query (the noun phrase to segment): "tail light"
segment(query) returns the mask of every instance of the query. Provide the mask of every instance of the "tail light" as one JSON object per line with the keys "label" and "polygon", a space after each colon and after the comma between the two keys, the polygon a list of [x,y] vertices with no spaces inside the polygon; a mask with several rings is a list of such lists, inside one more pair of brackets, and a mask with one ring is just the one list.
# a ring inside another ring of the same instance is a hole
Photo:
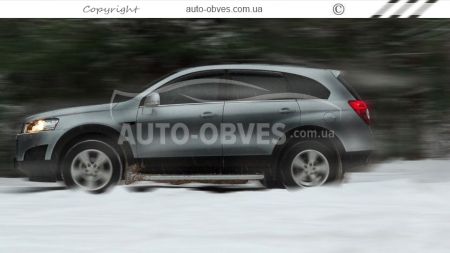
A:
{"label": "tail light", "polygon": [[349,104],[359,117],[364,120],[365,123],[370,124],[370,116],[369,109],[367,103],[361,100],[351,100],[347,102],[349,103]]}

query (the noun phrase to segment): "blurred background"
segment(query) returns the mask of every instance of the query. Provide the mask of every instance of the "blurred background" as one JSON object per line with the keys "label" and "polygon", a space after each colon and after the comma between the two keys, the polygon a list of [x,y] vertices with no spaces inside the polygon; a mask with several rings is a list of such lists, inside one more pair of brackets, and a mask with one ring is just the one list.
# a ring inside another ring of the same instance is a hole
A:
{"label": "blurred background", "polygon": [[130,92],[141,92],[150,81],[176,69],[205,64],[250,62],[269,63],[286,63],[343,70],[348,81],[372,107],[373,127],[377,143],[375,160],[406,159],[447,158],[450,154],[450,20],[373,20],[269,19],[208,19],[194,20],[180,19],[64,20],[11,20],[3,19],[0,23],[0,176],[19,176],[12,168],[15,135],[19,130],[20,119],[36,112],[65,107],[91,104],[108,103],[114,89]]}

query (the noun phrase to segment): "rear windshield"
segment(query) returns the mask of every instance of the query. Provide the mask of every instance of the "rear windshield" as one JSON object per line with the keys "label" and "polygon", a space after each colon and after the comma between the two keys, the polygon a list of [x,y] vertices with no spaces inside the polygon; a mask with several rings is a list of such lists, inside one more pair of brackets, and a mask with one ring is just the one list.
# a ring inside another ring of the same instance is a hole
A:
{"label": "rear windshield", "polygon": [[356,91],[344,78],[342,74],[337,77],[337,78],[351,94],[355,99],[360,100],[361,98],[360,96]]}

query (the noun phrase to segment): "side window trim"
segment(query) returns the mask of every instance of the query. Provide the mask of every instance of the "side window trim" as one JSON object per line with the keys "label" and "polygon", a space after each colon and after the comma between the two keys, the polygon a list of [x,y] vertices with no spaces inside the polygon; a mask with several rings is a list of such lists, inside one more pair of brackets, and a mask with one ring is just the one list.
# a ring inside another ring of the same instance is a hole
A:
{"label": "side window trim", "polygon": [[[244,74],[273,77],[281,77],[286,85],[286,94],[293,93],[298,94],[293,91],[295,90],[294,86],[293,79],[288,77],[288,75],[297,76],[297,78],[308,79],[330,92],[328,88],[327,88],[319,82],[306,76],[299,74],[286,72],[254,69],[216,69],[212,70],[206,70],[189,73],[174,79],[159,87],[156,91],[163,89],[170,85],[179,81],[180,80],[185,81],[189,81],[189,78],[197,76],[212,74],[211,75],[217,74],[222,79],[230,81],[239,81],[232,78],[232,73],[240,74]],[[301,99],[317,98],[308,94],[299,93],[306,96],[297,98],[293,97],[266,99],[228,99],[230,97],[231,89],[226,88],[232,84],[226,82],[222,83],[219,83],[218,92],[219,94],[225,94],[225,97],[218,97],[217,101],[194,102],[184,103],[162,103],[161,106],[190,104],[200,104],[232,101],[237,102],[246,102],[269,101],[281,101]],[[321,99],[328,99],[326,98],[318,98]]]}
{"label": "side window trim", "polygon": [[237,74],[248,73],[251,75],[269,76],[274,77],[284,77],[284,73],[279,71],[266,70],[248,69],[229,69],[227,70],[227,74],[230,78],[232,74]]}
{"label": "side window trim", "polygon": [[157,107],[161,107],[176,106],[190,105],[194,105],[211,104],[222,104],[226,101],[212,101],[210,102],[199,102],[185,103],[163,104],[162,104]]}
{"label": "side window trim", "polygon": [[201,74],[210,73],[212,74],[217,73],[218,75],[222,75],[225,78],[226,71],[223,69],[214,69],[210,70],[204,70],[188,73],[184,75],[178,77],[166,83],[157,89],[163,88],[161,87],[168,85],[177,81],[180,79],[181,79],[192,76]]}
{"label": "side window trim", "polygon": [[[181,81],[182,82],[188,82],[189,80],[193,80],[192,77],[199,76],[203,75],[208,74],[212,75],[216,74],[221,77],[219,78],[221,79],[225,79],[226,73],[227,72],[223,69],[214,69],[210,70],[205,70],[188,73],[184,75],[178,77],[164,84],[154,91],[158,92],[161,90],[163,90],[169,86],[173,84]],[[223,102],[222,100],[218,100],[216,101],[197,102],[179,103],[161,103],[160,107],[161,106],[180,105],[187,104],[198,104],[215,103],[219,103]],[[177,88],[173,89],[176,90],[178,87]],[[220,88],[219,91],[220,93]]]}

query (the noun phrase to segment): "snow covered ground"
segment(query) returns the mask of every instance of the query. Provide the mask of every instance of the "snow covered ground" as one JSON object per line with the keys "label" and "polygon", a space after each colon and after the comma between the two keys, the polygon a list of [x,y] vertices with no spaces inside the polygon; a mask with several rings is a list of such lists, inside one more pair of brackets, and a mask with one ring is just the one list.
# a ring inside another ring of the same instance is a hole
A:
{"label": "snow covered ground", "polygon": [[81,192],[64,190],[60,185],[28,182],[21,179],[0,179],[0,252],[22,252],[26,253],[51,252],[79,252],[85,249],[94,252],[304,252],[450,252],[450,161],[424,160],[425,161],[389,162],[375,166],[372,171],[365,173],[349,173],[347,182],[341,185],[306,189],[298,191],[274,190],[264,190],[255,183],[241,186],[204,186],[198,185],[157,187],[149,185],[141,185],[129,187],[121,186],[104,195],[92,195]]}

